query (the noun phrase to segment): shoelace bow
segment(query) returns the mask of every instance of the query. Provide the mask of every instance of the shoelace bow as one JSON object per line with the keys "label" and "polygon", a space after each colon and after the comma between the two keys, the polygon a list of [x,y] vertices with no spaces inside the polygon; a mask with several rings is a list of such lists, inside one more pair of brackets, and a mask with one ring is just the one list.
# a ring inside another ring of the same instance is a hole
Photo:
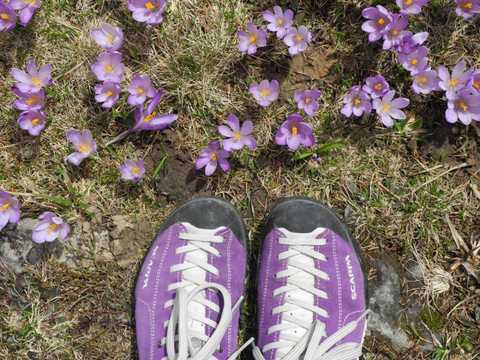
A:
{"label": "shoelace bow", "polygon": [[[279,239],[279,244],[288,246],[288,250],[279,254],[279,260],[289,260],[287,270],[283,270],[276,274],[277,278],[287,278],[286,285],[274,290],[274,297],[286,292],[285,303],[272,310],[273,314],[282,313],[282,323],[273,326],[268,330],[268,334],[284,330],[299,328],[305,329],[305,335],[300,338],[295,338],[290,335],[284,335],[284,340],[266,344],[261,351],[256,345],[252,354],[256,360],[265,360],[262,352],[288,347],[291,349],[280,359],[285,360],[355,360],[361,356],[362,344],[350,342],[335,346],[339,342],[352,333],[367,315],[368,311],[364,312],[359,318],[345,325],[330,336],[326,337],[326,326],[323,322],[318,320],[313,323],[308,323],[287,313],[296,309],[307,310],[324,318],[328,318],[328,314],[324,309],[306,302],[295,300],[288,296],[290,292],[300,290],[321,298],[326,299],[328,294],[312,286],[292,277],[298,274],[303,273],[325,280],[329,280],[328,274],[291,257],[302,255],[314,260],[326,261],[326,256],[315,250],[314,246],[326,245],[326,240],[319,237],[324,230],[318,229],[309,234],[292,233],[284,230],[284,236]],[[290,348],[290,344],[294,345]]]}
{"label": "shoelace bow", "polygon": [[[184,271],[198,267],[205,271],[218,275],[218,269],[206,262],[190,258],[188,261],[172,266],[171,272],[182,271],[182,281],[170,285],[168,290],[176,290],[175,299],[164,304],[166,307],[173,306],[170,318],[167,324],[167,334],[161,344],[166,346],[167,360],[203,360],[216,359],[212,356],[220,347],[221,342],[229,328],[233,315],[243,300],[243,296],[232,306],[230,293],[223,285],[215,283],[207,283],[191,275],[187,275]],[[220,256],[219,251],[209,244],[223,242],[223,237],[215,235],[218,230],[208,230],[195,228],[187,226],[187,232],[181,233],[180,238],[186,240],[187,244],[177,249],[177,254],[183,254],[193,251],[199,250],[215,256]],[[188,309],[192,302],[200,304],[211,310],[221,314],[218,323],[213,320],[199,314],[192,314]],[[191,329],[187,326],[193,319],[214,329],[210,336]],[[220,301],[223,305],[222,309],[215,303],[200,295],[201,292],[214,291],[220,295]],[[237,350],[229,356],[228,360],[233,360],[252,342],[254,338],[250,339]],[[199,348],[193,343],[193,339],[199,340],[203,345]]]}

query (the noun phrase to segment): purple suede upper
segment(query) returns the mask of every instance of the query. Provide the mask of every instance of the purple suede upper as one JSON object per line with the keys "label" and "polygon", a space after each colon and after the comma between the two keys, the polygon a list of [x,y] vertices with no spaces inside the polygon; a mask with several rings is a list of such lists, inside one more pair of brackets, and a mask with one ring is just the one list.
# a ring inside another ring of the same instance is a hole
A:
{"label": "purple suede upper", "polygon": [[[330,280],[324,280],[316,278],[315,287],[327,293],[328,299],[315,298],[315,305],[327,311],[329,318],[323,318],[317,315],[315,319],[325,323],[327,337],[348,323],[359,318],[366,311],[365,290],[365,282],[359,259],[352,245],[334,232],[328,229],[318,236],[327,240],[327,244],[320,246],[315,246],[315,250],[327,256],[327,261],[315,260],[315,267],[328,274]],[[275,274],[287,268],[287,260],[279,260],[279,254],[287,250],[288,246],[279,244],[279,239],[283,235],[280,229],[273,229],[264,240],[259,271],[258,300],[258,332],[257,343],[260,349],[267,344],[279,340],[280,332],[275,332],[269,336],[267,332],[270,327],[281,322],[281,314],[272,315],[272,309],[282,304],[284,300],[285,293],[274,297],[272,291],[286,284],[286,278],[275,279]],[[351,342],[362,343],[366,324],[364,319],[351,334],[338,343],[340,344]],[[276,350],[271,350],[263,354],[267,360],[275,360]]]}
{"label": "purple suede upper", "polygon": [[[179,238],[179,234],[185,231],[185,227],[181,224],[174,224],[159,234],[155,240],[144,261],[137,283],[135,292],[136,302],[135,312],[137,343],[139,360],[158,360],[166,356],[166,348],[161,346],[160,342],[166,335],[165,322],[170,318],[172,307],[164,308],[165,303],[175,297],[175,291],[168,291],[168,285],[180,281],[181,272],[170,273],[171,266],[181,263],[184,255],[176,255],[176,248],[185,245],[186,241]],[[225,241],[221,243],[210,244],[220,252],[219,258],[209,254],[209,262],[219,270],[219,275],[207,274],[207,282],[222,284],[230,293],[233,306],[244,292],[245,269],[246,263],[246,250],[230,229],[220,230],[216,235],[221,235]],[[233,320],[221,344],[221,351],[213,355],[218,359],[225,359],[237,349],[238,326],[239,316],[238,311],[233,314]],[[219,304],[219,295],[209,290],[207,296],[222,307],[223,304]],[[217,320],[220,314],[211,314],[207,311],[207,317]],[[207,333],[214,331],[207,328]]]}

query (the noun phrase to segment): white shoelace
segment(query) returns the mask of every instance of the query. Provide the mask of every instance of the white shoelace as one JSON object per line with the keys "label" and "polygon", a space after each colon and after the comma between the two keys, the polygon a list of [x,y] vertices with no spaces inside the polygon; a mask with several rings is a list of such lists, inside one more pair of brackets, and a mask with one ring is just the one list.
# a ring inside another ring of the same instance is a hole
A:
{"label": "white shoelace", "polygon": [[315,296],[326,300],[329,295],[315,287],[315,277],[328,282],[328,274],[314,267],[314,260],[327,261],[326,256],[320,252],[315,250],[314,246],[321,246],[326,244],[326,240],[320,236],[326,229],[319,228],[310,233],[294,233],[284,229],[278,229],[285,235],[279,238],[279,244],[288,246],[287,250],[279,254],[279,260],[286,260],[288,264],[287,269],[281,271],[276,274],[276,278],[286,278],[286,284],[274,290],[274,297],[283,294],[285,300],[283,304],[272,309],[273,314],[281,314],[282,322],[267,329],[269,334],[280,332],[279,340],[265,345],[261,351],[258,347],[254,348],[253,354],[256,360],[264,360],[263,352],[277,350],[277,358],[284,360],[356,360],[361,355],[362,343],[347,343],[336,346],[335,345],[354,331],[367,313],[362,314],[358,319],[349,323],[330,336],[326,337],[326,326],[321,320],[313,321],[316,315],[323,318],[328,318],[329,314],[326,310],[315,305],[312,300]]}
{"label": "white shoelace", "polygon": [[[211,243],[220,243],[224,241],[222,236],[215,235],[221,228],[212,230],[197,228],[187,223],[183,223],[187,231],[180,234],[180,238],[187,241],[186,245],[177,248],[175,253],[184,255],[184,261],[171,267],[170,272],[182,272],[181,281],[168,285],[168,291],[176,290],[176,297],[165,304],[165,308],[173,306],[170,318],[164,325],[167,329],[167,335],[161,342],[162,346],[166,346],[168,360],[203,360],[216,359],[212,356],[219,348],[222,340],[229,328],[234,312],[238,310],[242,297],[232,306],[230,293],[223,285],[215,283],[209,283],[205,280],[208,273],[218,275],[218,269],[208,262],[208,255],[220,256],[219,251]],[[206,298],[206,291],[216,291],[221,298],[222,309],[214,302]],[[253,342],[252,338],[229,356],[228,360],[236,358],[243,349]],[[218,323],[211,319],[206,317],[206,308],[216,313],[221,313]],[[206,325],[214,329],[211,336],[207,336],[204,331]],[[195,325],[196,329],[191,329]]]}

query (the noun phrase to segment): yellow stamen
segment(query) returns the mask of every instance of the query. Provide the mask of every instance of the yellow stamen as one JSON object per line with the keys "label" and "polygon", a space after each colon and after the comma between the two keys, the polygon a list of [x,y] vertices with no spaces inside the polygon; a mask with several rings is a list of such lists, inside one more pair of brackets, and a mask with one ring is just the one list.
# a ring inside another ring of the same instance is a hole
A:
{"label": "yellow stamen", "polygon": [[40,97],[33,95],[35,96],[32,96],[25,101],[27,105],[31,106],[34,105],[38,104],[40,99],[38,98]]}
{"label": "yellow stamen", "polygon": [[133,174],[138,175],[140,174],[141,170],[139,167],[136,166],[132,168],[132,172]]}
{"label": "yellow stamen", "polygon": [[152,121],[154,117],[155,117],[157,113],[155,111],[145,117],[144,120],[144,122],[148,122]]}
{"label": "yellow stamen", "polygon": [[107,37],[107,41],[109,44],[113,44],[113,43],[115,39],[115,38],[112,34],[108,34],[106,35]]}
{"label": "yellow stamen", "polygon": [[304,37],[302,35],[298,34],[296,34],[295,37],[295,42],[299,43],[304,41]]}
{"label": "yellow stamen", "polygon": [[6,13],[0,13],[0,19],[7,21],[10,20],[10,16]]}
{"label": "yellow stamen", "polygon": [[5,211],[9,209],[11,205],[9,204],[11,203],[5,203],[1,206],[0,207],[0,211]]}
{"label": "yellow stamen", "polygon": [[216,153],[212,153],[210,157],[211,160],[213,161],[217,161],[217,157]]}
{"label": "yellow stamen", "polygon": [[113,92],[110,90],[106,92],[107,97],[109,97],[113,96]]}
{"label": "yellow stamen", "polygon": [[383,85],[380,83],[378,83],[373,86],[374,90],[379,91],[383,89]]}
{"label": "yellow stamen", "polygon": [[309,104],[313,101],[312,100],[310,97],[306,97],[304,101],[306,105],[307,104],[308,105]]}
{"label": "yellow stamen", "polygon": [[467,10],[471,10],[473,7],[473,3],[471,2],[467,2],[463,4],[463,8]]}
{"label": "yellow stamen", "polygon": [[449,82],[451,87],[454,88],[458,85],[458,80],[454,78],[452,78]]}
{"label": "yellow stamen", "polygon": [[416,66],[418,63],[418,59],[414,59],[416,58],[413,59],[410,61],[411,65]]}
{"label": "yellow stamen", "polygon": [[383,106],[383,111],[386,112],[387,112],[391,109],[391,105],[388,103],[384,103]]}
{"label": "yellow stamen", "polygon": [[298,128],[296,126],[292,126],[291,130],[291,134],[294,136],[297,136],[298,134]]}
{"label": "yellow stamen", "polygon": [[84,154],[89,152],[91,149],[90,145],[88,144],[81,144],[79,147],[79,151]]}
{"label": "yellow stamen", "polygon": [[417,80],[419,84],[424,85],[426,85],[428,83],[428,79],[427,77],[422,75],[423,76],[419,76]]}
{"label": "yellow stamen", "polygon": [[413,4],[413,0],[405,0],[405,2],[404,2],[406,6],[411,6]]}
{"label": "yellow stamen", "polygon": [[234,133],[233,138],[238,141],[241,139],[241,133],[237,131],[237,132]]}
{"label": "yellow stamen", "polygon": [[146,92],[145,91],[143,88],[139,87],[136,88],[136,92],[138,95],[142,95]]}
{"label": "yellow stamen", "polygon": [[393,36],[397,36],[399,33],[400,32],[396,29],[392,29],[390,32],[391,35]]}
{"label": "yellow stamen", "polygon": [[37,77],[36,76],[32,76],[32,79],[31,80],[34,85],[37,86],[37,87],[42,85],[42,81]]}
{"label": "yellow stamen", "polygon": [[48,230],[47,230],[49,234],[51,234],[57,230],[59,226],[58,224],[53,223],[48,226]]}
{"label": "yellow stamen", "polygon": [[31,120],[31,124],[35,126],[36,125],[37,125],[41,122],[39,118],[35,118]]}
{"label": "yellow stamen", "polygon": [[459,100],[457,103],[457,107],[461,109],[463,112],[467,112],[469,109],[468,105],[462,100]]}
{"label": "yellow stamen", "polygon": [[284,20],[280,18],[276,20],[276,24],[279,26],[283,26],[284,24]]}
{"label": "yellow stamen", "polygon": [[260,90],[260,94],[262,97],[266,97],[270,95],[270,90],[267,88],[263,88]]}
{"label": "yellow stamen", "polygon": [[357,97],[353,99],[353,102],[354,106],[358,107],[359,106],[360,106],[362,101],[361,100],[361,99]]}
{"label": "yellow stamen", "polygon": [[477,80],[473,82],[473,87],[477,89],[478,90],[480,90],[480,80]]}
{"label": "yellow stamen", "polygon": [[255,34],[251,34],[253,35],[250,35],[249,40],[250,44],[253,44],[257,42],[257,36]]}
{"label": "yellow stamen", "polygon": [[146,2],[144,6],[145,6],[146,9],[151,11],[155,9],[156,7],[156,5],[150,1]]}
{"label": "yellow stamen", "polygon": [[382,17],[378,19],[377,22],[378,24],[382,26],[385,25],[385,19]]}
{"label": "yellow stamen", "polygon": [[113,68],[112,65],[108,64],[104,66],[104,71],[108,73],[112,73],[113,72]]}

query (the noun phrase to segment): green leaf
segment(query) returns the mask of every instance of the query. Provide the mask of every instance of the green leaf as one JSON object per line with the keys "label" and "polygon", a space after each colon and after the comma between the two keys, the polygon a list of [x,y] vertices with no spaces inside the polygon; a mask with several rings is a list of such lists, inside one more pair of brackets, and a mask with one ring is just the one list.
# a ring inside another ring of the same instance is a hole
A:
{"label": "green leaf", "polygon": [[155,179],[159,176],[160,172],[165,166],[166,162],[168,158],[168,155],[164,155],[164,156],[159,162],[156,167],[152,176]]}

